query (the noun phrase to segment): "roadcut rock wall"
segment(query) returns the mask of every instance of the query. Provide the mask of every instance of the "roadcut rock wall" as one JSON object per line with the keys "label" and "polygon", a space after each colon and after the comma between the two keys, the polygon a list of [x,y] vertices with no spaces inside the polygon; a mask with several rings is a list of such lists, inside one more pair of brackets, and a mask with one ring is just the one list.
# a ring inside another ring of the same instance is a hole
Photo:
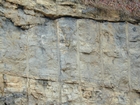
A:
{"label": "roadcut rock wall", "polygon": [[139,19],[127,16],[120,16],[120,12],[116,11],[100,10],[93,7],[88,7],[73,0],[0,0],[0,105],[140,105],[140,28]]}

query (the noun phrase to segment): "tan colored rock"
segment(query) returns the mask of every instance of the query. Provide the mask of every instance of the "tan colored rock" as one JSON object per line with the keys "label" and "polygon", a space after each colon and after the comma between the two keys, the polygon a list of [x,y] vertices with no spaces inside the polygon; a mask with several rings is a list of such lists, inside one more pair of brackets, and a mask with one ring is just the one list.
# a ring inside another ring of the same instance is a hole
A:
{"label": "tan colored rock", "polygon": [[35,104],[39,104],[42,105],[47,104],[52,105],[50,104],[58,105],[59,103],[59,97],[60,99],[59,94],[59,84],[57,82],[53,82],[45,80],[34,80],[30,79],[29,94],[29,105]]}
{"label": "tan colored rock", "polygon": [[64,84],[63,86],[62,84],[61,91],[61,96],[62,94],[61,98],[62,104],[71,103],[69,104],[75,105],[79,105],[81,103],[80,100],[81,96],[80,92],[79,87],[76,83],[75,85],[69,84]]}
{"label": "tan colored rock", "polygon": [[[86,6],[84,2],[81,0],[78,1],[74,0],[64,0],[66,1],[60,0],[55,0],[57,1],[50,0],[44,1],[46,0],[36,0],[38,1],[30,0],[6,0],[9,2],[23,6],[26,8],[35,10],[42,13],[46,16],[51,17],[67,16],[81,17],[86,18],[90,18],[98,20],[118,21],[132,21],[130,22],[138,21],[139,19],[139,11],[137,8],[138,15],[134,16],[131,16],[131,14],[127,14],[127,16],[121,9],[121,12],[113,9],[110,9],[110,5],[109,7],[106,6],[102,7],[102,5],[98,4],[96,5],[98,6]],[[136,7],[138,7],[137,5]]]}
{"label": "tan colored rock", "polygon": [[140,28],[139,23],[133,23],[121,22],[124,21],[139,22],[137,18],[126,16],[121,16],[120,12],[113,10],[108,11],[104,9],[91,6],[86,6],[82,4],[81,0],[0,0],[0,105],[139,105],[140,103],[140,64]]}
{"label": "tan colored rock", "polygon": [[7,73],[9,74],[21,76],[25,75],[24,70],[25,72],[26,66],[26,52],[27,48],[26,50],[27,41],[26,36],[22,34],[22,33],[17,27],[13,27],[15,26],[10,22],[5,20],[3,21],[2,22],[2,28],[0,30],[1,32],[0,41],[1,39],[0,44],[1,53],[0,62],[1,60],[0,67],[1,68],[0,71],[3,72]]}
{"label": "tan colored rock", "polygon": [[0,74],[0,96],[1,98],[4,92],[4,85],[3,74]]}
{"label": "tan colored rock", "polygon": [[23,92],[27,90],[27,84],[26,86],[27,82],[26,79],[19,77],[12,76],[8,75],[4,75],[3,79],[4,77],[4,82],[6,86],[4,89],[4,92],[7,93],[13,93],[16,92],[14,93],[19,92]]}
{"label": "tan colored rock", "polygon": [[0,100],[0,103],[3,105],[5,104],[3,103],[7,104],[22,105],[27,105],[27,80],[24,78],[19,77],[15,76],[17,77],[13,76],[4,74],[3,77],[3,81],[4,85],[3,90],[4,88],[3,94]]}
{"label": "tan colored rock", "polygon": [[24,12],[20,9],[16,10],[7,10],[5,11],[5,15],[6,17],[11,19],[14,23],[14,25],[19,26],[32,25],[43,24],[45,21],[45,19],[37,17],[24,14]]}

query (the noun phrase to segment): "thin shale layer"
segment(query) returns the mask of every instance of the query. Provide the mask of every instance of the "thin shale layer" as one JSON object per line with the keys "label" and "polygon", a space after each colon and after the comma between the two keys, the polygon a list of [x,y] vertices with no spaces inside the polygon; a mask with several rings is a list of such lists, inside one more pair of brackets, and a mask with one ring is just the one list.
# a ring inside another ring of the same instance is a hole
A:
{"label": "thin shale layer", "polygon": [[140,30],[139,19],[126,15],[121,17],[119,12],[114,10],[110,11],[99,9],[97,7],[85,6],[80,1],[70,0],[4,0],[0,0],[0,74],[0,105],[140,105]]}

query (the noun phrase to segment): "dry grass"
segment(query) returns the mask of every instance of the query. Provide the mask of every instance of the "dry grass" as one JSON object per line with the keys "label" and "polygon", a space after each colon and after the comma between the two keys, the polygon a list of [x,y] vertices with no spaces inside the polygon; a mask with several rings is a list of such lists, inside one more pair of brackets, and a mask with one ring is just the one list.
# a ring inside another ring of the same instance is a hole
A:
{"label": "dry grass", "polygon": [[133,16],[140,17],[140,0],[83,0],[83,3],[86,5],[94,6],[99,8],[110,9],[111,9],[124,12],[126,14]]}

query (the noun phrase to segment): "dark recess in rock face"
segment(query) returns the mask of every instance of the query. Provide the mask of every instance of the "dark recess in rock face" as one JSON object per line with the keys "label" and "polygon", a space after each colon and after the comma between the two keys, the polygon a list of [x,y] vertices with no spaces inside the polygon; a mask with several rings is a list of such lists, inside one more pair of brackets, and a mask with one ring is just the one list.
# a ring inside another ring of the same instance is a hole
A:
{"label": "dark recess in rock face", "polygon": [[140,105],[140,31],[139,16],[136,20],[136,18],[119,10],[107,10],[111,7],[105,8],[95,5],[90,5],[80,1],[81,0],[0,0],[0,105]]}

